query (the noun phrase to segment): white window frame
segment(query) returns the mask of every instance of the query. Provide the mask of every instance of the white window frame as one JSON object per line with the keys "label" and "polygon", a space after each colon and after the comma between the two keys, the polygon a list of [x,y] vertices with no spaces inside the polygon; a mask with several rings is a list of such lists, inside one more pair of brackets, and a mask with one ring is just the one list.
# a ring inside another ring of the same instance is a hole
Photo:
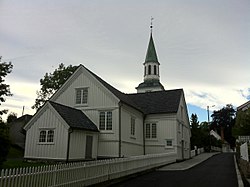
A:
{"label": "white window frame", "polygon": [[[38,144],[54,144],[55,138],[55,129],[39,129]],[[41,133],[44,132],[46,133],[43,135],[44,137],[43,136],[41,140]],[[51,134],[49,133],[54,132]],[[41,141],[42,140],[44,141]]]}
{"label": "white window frame", "polygon": [[145,123],[145,138],[148,139],[157,139],[157,123],[155,122],[147,122],[149,123]]}
{"label": "white window frame", "polygon": [[[173,148],[173,139],[165,139],[165,148]],[[171,142],[171,143],[170,144],[170,142]]]}
{"label": "white window frame", "polygon": [[[87,105],[88,103],[88,96],[89,96],[88,92],[88,88],[87,87],[83,87],[81,88],[75,88],[75,104],[78,105]],[[80,98],[78,97],[79,95],[80,97]]]}
{"label": "white window frame", "polygon": [[[112,119],[113,121],[113,115],[111,110],[106,110],[108,111],[99,111],[99,130],[102,131],[111,131],[112,133],[113,128],[113,124]],[[104,119],[101,119],[101,117],[104,117]],[[103,123],[105,124],[102,124]]]}

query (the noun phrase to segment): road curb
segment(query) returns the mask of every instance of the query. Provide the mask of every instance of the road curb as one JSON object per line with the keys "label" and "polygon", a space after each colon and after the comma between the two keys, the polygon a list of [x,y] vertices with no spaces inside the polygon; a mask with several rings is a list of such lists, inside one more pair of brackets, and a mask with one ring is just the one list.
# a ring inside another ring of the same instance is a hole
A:
{"label": "road curb", "polygon": [[240,172],[237,164],[235,154],[234,156],[234,162],[237,176],[238,182],[238,187],[244,187],[244,186]]}

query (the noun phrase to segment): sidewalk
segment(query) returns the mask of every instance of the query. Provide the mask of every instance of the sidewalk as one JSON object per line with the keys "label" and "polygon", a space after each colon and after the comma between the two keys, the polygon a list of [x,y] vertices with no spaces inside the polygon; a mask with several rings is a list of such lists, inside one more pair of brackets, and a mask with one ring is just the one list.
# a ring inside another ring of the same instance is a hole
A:
{"label": "sidewalk", "polygon": [[216,152],[212,153],[203,153],[188,160],[187,160],[180,162],[164,166],[158,169],[158,171],[162,171],[179,170],[185,170],[190,168],[200,163],[217,154],[219,154],[219,152]]}

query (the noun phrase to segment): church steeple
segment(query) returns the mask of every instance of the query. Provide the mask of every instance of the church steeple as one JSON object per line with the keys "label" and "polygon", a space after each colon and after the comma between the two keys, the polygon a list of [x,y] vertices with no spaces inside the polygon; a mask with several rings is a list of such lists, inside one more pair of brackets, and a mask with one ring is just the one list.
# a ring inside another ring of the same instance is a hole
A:
{"label": "church steeple", "polygon": [[142,83],[136,88],[138,93],[145,92],[157,91],[164,90],[164,88],[160,82],[159,70],[159,66],[160,64],[158,61],[157,55],[156,51],[152,34],[152,27],[153,29],[152,22],[153,18],[151,18],[150,33],[150,37],[148,47],[147,49],[145,61],[143,65],[144,65],[144,82]]}
{"label": "church steeple", "polygon": [[146,56],[145,63],[148,62],[158,62],[157,54],[155,48],[153,39],[152,32],[150,34],[150,38],[147,51]]}

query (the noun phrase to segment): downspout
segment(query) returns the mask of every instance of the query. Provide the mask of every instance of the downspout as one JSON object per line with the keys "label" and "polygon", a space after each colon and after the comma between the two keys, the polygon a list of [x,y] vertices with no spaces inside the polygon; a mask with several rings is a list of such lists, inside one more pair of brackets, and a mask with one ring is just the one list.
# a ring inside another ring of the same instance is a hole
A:
{"label": "downspout", "polygon": [[118,157],[121,157],[121,109],[122,103],[120,102],[118,103],[119,107],[119,123],[118,121],[119,125],[119,136],[118,151]]}
{"label": "downspout", "polygon": [[146,155],[145,142],[145,121],[146,115],[143,115],[143,155]]}
{"label": "downspout", "polygon": [[69,162],[69,158],[70,144],[70,136],[73,131],[73,129],[69,128],[68,132],[68,136],[67,149],[66,162],[67,164]]}

